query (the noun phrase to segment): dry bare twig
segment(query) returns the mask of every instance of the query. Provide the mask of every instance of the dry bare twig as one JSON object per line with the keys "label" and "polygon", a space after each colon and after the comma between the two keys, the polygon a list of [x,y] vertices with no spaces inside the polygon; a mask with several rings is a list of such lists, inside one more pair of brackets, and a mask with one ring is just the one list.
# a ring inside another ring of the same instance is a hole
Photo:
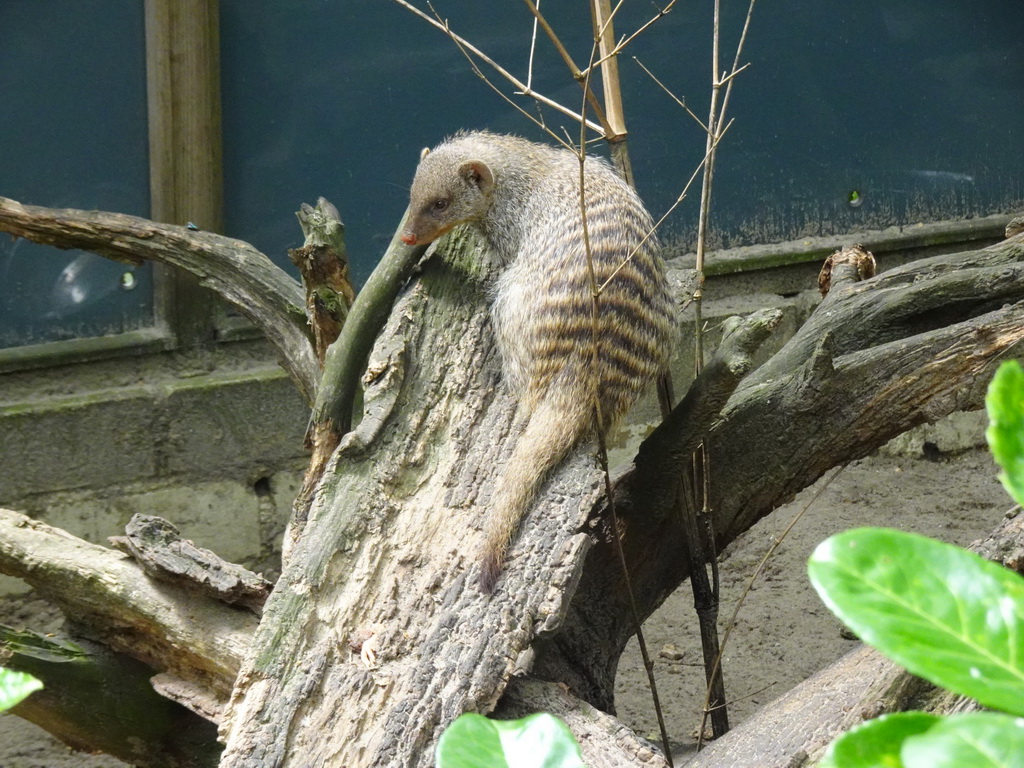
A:
{"label": "dry bare twig", "polygon": [[[452,31],[446,21],[442,21],[439,17],[433,18],[406,0],[392,0],[442,31],[465,52],[470,52],[491,67],[523,94],[569,117],[577,122],[584,121],[589,129],[601,133],[601,126],[588,120],[583,116],[574,112],[563,105],[537,92],[510,73],[491,58],[464,38]],[[485,81],[490,82],[479,70],[477,72]],[[528,116],[532,121],[537,122],[532,116]]]}

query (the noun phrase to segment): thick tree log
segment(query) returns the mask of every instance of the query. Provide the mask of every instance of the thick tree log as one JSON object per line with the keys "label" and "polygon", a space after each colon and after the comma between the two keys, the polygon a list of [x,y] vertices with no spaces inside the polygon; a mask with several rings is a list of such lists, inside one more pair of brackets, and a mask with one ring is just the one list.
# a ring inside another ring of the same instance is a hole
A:
{"label": "thick tree log", "polygon": [[63,531],[9,510],[0,509],[0,573],[23,579],[62,611],[73,622],[76,633],[173,675],[194,691],[196,699],[207,702],[196,710],[216,710],[225,701],[258,621],[252,612],[230,606],[179,585],[153,582],[128,556],[84,541]]}
{"label": "thick tree log", "polygon": [[87,752],[104,751],[132,765],[148,768],[211,768],[217,765],[221,750],[216,741],[216,726],[185,708],[158,694],[150,684],[153,669],[123,654],[114,653],[104,646],[75,637],[71,640],[16,632],[0,627],[0,665],[32,674],[44,683],[44,688],[14,707],[13,713],[42,727],[73,748]]}
{"label": "thick tree log", "polygon": [[[583,450],[572,457],[541,493],[542,502],[526,523],[531,535],[521,540],[494,597],[481,595],[474,581],[477,564],[470,559],[479,546],[486,501],[515,433],[514,404],[499,384],[482,286],[467,277],[472,269],[433,258],[399,300],[370,362],[362,423],[343,442],[324,478],[306,526],[267,605],[252,655],[242,671],[227,721],[224,765],[271,766],[285,764],[428,765],[439,730],[462,711],[490,711],[533,638],[556,630],[581,559],[573,556],[589,541],[580,531],[599,494],[600,480],[593,461]],[[471,260],[487,257],[470,251]]]}
{"label": "thick tree log", "polygon": [[[981,408],[987,383],[1001,359],[1024,338],[1024,236],[1019,236],[986,249],[916,262],[862,282],[834,284],[827,299],[775,357],[742,381],[709,434],[713,526],[719,551],[742,532],[838,464],[863,457],[906,430],[956,411]],[[615,549],[600,541],[591,549],[563,631],[538,656],[536,670],[545,679],[566,681],[577,696],[606,711],[614,711],[614,675],[620,653],[634,630]],[[628,530],[624,542],[640,616],[648,616],[689,574],[680,527],[672,517],[672,495],[649,462],[641,463],[639,459],[615,484],[616,507]],[[787,360],[786,367],[775,366],[775,359]]]}
{"label": "thick tree log", "polygon": [[[609,537],[591,534],[602,515],[601,478],[585,445],[547,482],[524,525],[495,596],[485,598],[474,589],[475,553],[492,486],[518,430],[513,403],[498,385],[482,286],[472,274],[488,257],[470,250],[445,262],[435,258],[402,294],[371,358],[364,418],[356,431],[346,436],[318,488],[309,523],[271,599],[234,693],[223,733],[229,738],[224,765],[270,766],[283,764],[428,765],[438,732],[462,710],[489,711],[500,698],[510,674],[517,669],[568,683],[586,702],[611,707],[611,682],[620,649],[632,630]],[[840,276],[809,325],[782,351],[787,364],[764,368],[739,385],[710,433],[715,529],[720,546],[835,464],[866,453],[910,426],[980,402],[985,377],[1024,329],[1021,306],[1005,304],[1023,299],[1020,239],[986,251],[920,263],[849,287]],[[663,429],[614,488],[640,611],[646,615],[688,572],[663,472],[700,431],[678,412],[679,430]],[[49,576],[35,574],[56,602],[83,601],[96,622],[162,634],[177,601],[162,588],[117,598],[130,603],[162,596],[163,616],[143,615],[153,626],[100,615],[101,598],[65,575]],[[222,648],[197,648],[198,658],[173,662],[172,669],[227,655]],[[181,653],[176,641],[160,641],[148,657]],[[139,577],[120,572],[117,559],[105,563],[120,581]],[[936,302],[922,285],[930,281],[946,298]],[[33,561],[31,546],[7,559]],[[222,679],[232,671],[222,664],[208,676]],[[215,622],[207,625],[201,639],[217,638]]]}
{"label": "thick tree log", "polygon": [[163,224],[123,214],[30,206],[0,196],[0,231],[58,248],[88,250],[108,258],[137,265],[148,259],[186,270],[197,277],[201,285],[217,292],[251,320],[277,349],[283,366],[307,401],[312,403],[316,394],[319,369],[312,347],[303,309],[305,298],[298,283],[248,243],[215,234],[190,230],[185,227]]}

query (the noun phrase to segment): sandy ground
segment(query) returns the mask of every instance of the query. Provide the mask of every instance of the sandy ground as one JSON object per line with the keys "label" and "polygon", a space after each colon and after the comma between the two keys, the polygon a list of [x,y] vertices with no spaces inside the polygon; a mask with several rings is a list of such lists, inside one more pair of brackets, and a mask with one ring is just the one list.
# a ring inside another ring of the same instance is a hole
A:
{"label": "sandy ground", "polygon": [[[881,525],[919,532],[963,546],[991,531],[1011,504],[996,478],[996,470],[986,451],[972,450],[955,457],[934,460],[875,457],[856,462],[843,471],[808,509],[771,558],[740,609],[737,625],[726,648],[724,671],[733,725],[847,651],[856,644],[840,635],[840,625],[822,605],[806,580],[805,563],[814,546],[833,532],[864,525]],[[703,672],[691,594],[685,584],[646,625],[645,630],[671,739],[684,749],[695,740],[703,699]],[[74,754],[36,727],[10,715],[0,715],[0,768],[115,768],[125,764],[108,757]],[[721,566],[723,622],[731,615],[741,592],[770,546],[817,490],[816,485],[757,525],[724,553]],[[635,642],[630,645],[619,669],[618,715],[644,735],[656,740],[658,730]],[[52,625],[60,622],[39,601],[0,600],[0,622],[22,627],[40,613]]]}
{"label": "sandy ground", "polygon": [[[827,477],[763,520],[727,549],[721,561],[721,627],[729,620],[745,587],[773,542],[806,506],[806,511],[769,560],[739,610],[736,626],[728,641],[722,664],[732,726],[856,646],[857,642],[841,635],[841,625],[820,601],[806,577],[806,561],[817,544],[833,533],[859,526],[885,526],[923,534],[963,546],[990,533],[1013,504],[996,478],[997,469],[986,450],[975,449],[952,458],[924,459],[873,457],[852,463],[811,503]],[[655,664],[655,675],[670,740],[685,752],[696,740],[704,699],[703,663],[689,584],[684,584],[645,625],[646,644]],[[641,734],[661,742],[647,683],[634,639],[620,664],[617,689],[618,715]]]}

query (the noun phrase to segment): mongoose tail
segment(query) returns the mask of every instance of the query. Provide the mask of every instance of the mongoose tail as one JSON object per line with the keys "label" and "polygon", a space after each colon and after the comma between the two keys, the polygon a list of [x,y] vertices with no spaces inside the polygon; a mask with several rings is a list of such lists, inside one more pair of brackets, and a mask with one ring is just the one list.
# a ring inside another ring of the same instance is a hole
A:
{"label": "mongoose tail", "polygon": [[593,399],[580,392],[574,402],[557,388],[552,388],[534,408],[498,482],[490,514],[487,519],[484,544],[480,558],[481,566],[479,585],[483,592],[492,593],[503,568],[508,548],[539,487],[550,471],[556,467],[589,429],[593,411]]}

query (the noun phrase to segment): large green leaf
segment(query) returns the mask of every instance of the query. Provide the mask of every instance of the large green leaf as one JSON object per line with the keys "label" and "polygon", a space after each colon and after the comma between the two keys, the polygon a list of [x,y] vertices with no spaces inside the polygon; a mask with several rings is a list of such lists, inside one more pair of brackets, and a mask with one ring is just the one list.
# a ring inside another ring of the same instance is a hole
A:
{"label": "large green leaf", "polygon": [[926,732],[942,720],[939,716],[922,712],[906,712],[883,716],[863,723],[837,738],[828,749],[817,768],[902,768],[900,751],[906,739]]}
{"label": "large green leaf", "polygon": [[990,385],[986,398],[986,405],[990,422],[986,435],[993,456],[1003,470],[999,478],[1017,504],[1024,504],[1024,371],[1017,361],[1007,361],[1001,365]]}
{"label": "large green leaf", "polygon": [[42,688],[44,684],[36,678],[29,674],[0,667],[0,711],[4,711],[16,705],[33,692]]}
{"label": "large green leaf", "polygon": [[906,768],[1024,768],[1024,720],[995,713],[973,713],[948,717],[922,735],[907,739],[901,753],[903,764]]}
{"label": "large green leaf", "polygon": [[507,768],[508,764],[504,757],[500,737],[489,719],[475,714],[465,714],[455,719],[438,740],[436,759],[438,768],[474,768],[485,765],[490,765],[496,768]]}
{"label": "large green leaf", "polygon": [[492,720],[476,714],[465,714],[456,719],[440,737],[437,747],[437,768],[585,768],[578,746],[567,726],[554,716],[542,713],[511,721]]}
{"label": "large green leaf", "polygon": [[861,638],[915,674],[958,693],[975,698],[984,705],[1020,715],[1024,714],[1024,578],[963,549],[910,533],[877,528],[861,528],[839,534],[821,543],[812,555],[808,566],[811,582],[829,608]]}

